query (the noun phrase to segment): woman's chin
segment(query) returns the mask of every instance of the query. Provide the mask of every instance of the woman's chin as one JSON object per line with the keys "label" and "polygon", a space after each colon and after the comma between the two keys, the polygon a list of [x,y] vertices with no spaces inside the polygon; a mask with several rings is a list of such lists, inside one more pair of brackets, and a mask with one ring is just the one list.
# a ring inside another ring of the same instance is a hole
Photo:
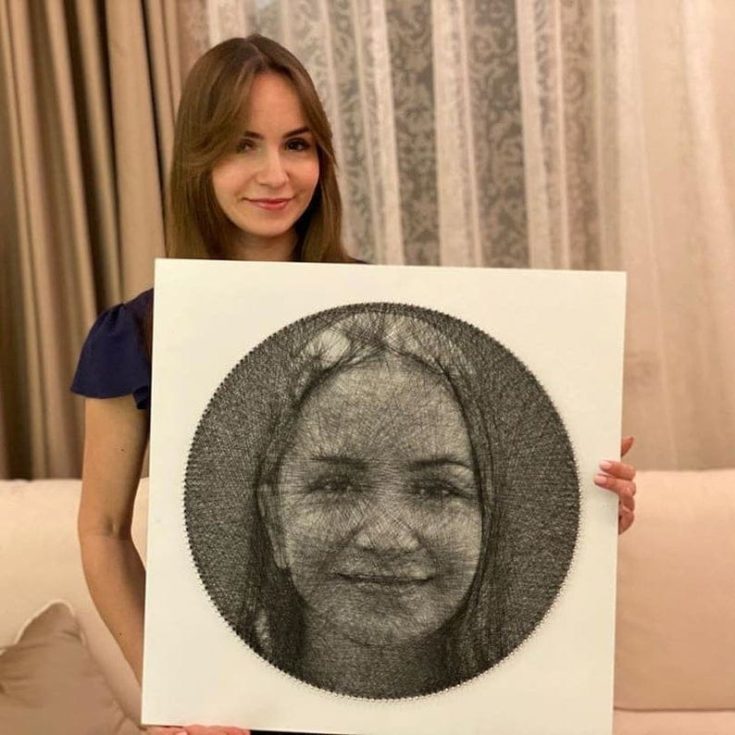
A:
{"label": "woman's chin", "polygon": [[440,625],[418,626],[415,620],[399,619],[389,619],[385,617],[378,620],[364,618],[358,621],[349,621],[332,619],[333,631],[342,637],[346,642],[379,652],[380,648],[386,651],[394,651],[405,647],[422,646],[438,632]]}

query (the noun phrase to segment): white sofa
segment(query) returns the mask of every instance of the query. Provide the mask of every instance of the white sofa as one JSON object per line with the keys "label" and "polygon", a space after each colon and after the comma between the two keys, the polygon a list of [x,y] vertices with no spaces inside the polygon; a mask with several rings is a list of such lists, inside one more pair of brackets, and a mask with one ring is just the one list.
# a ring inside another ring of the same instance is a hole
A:
{"label": "white sofa", "polygon": [[[735,733],[735,470],[686,473],[647,472],[639,474],[638,517],[634,527],[620,539],[614,735],[722,735]],[[89,650],[123,711],[134,721],[139,711],[140,695],[135,679],[97,614],[87,592],[79,558],[75,528],[80,483],[74,480],[0,481],[0,648],[12,645],[26,622],[51,600],[66,599],[75,611]],[[94,697],[104,700],[109,725],[79,726],[74,735],[130,735],[138,730],[102,692],[100,680]],[[137,501],[134,536],[140,549],[145,550],[147,483],[143,480]],[[35,730],[3,730],[3,709],[9,697],[3,686],[3,654],[0,658],[0,731],[5,735],[24,735]],[[72,732],[55,719],[44,723],[43,735]]]}

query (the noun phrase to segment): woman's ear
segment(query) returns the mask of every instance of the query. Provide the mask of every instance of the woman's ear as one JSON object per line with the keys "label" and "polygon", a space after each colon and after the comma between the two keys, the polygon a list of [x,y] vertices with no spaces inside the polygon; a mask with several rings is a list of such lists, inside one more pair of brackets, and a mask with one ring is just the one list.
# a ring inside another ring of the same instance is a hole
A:
{"label": "woman's ear", "polygon": [[258,489],[257,494],[258,508],[269,539],[274,560],[279,569],[286,571],[288,566],[284,542],[281,518],[277,494],[277,489],[270,484],[263,484]]}

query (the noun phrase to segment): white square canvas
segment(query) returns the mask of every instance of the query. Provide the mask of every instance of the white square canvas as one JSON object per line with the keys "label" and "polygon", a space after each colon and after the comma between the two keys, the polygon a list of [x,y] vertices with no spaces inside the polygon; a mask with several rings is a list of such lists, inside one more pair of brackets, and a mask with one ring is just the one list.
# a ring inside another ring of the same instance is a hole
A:
{"label": "white square canvas", "polygon": [[617,499],[592,483],[600,459],[619,456],[625,280],[621,273],[164,260],[156,264],[149,528],[142,719],[151,724],[207,723],[303,733],[502,733],[506,735],[607,735],[611,732]]}

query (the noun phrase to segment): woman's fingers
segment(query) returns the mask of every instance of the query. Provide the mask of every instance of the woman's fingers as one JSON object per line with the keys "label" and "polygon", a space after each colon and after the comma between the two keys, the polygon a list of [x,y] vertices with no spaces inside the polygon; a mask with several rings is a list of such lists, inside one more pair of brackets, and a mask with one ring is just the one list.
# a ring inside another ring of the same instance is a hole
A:
{"label": "woman's fingers", "polygon": [[[594,477],[594,483],[601,487],[616,493],[619,499],[618,520],[618,530],[621,534],[632,525],[634,518],[636,486],[634,480],[636,472],[635,467],[621,462],[610,460],[606,460],[600,463],[600,471]],[[621,449],[625,449],[625,440]],[[632,440],[627,448],[631,448]]]}
{"label": "woman's fingers", "polygon": [[600,463],[599,467],[605,475],[615,478],[632,481],[635,477],[636,473],[636,468],[632,465],[626,464],[619,461],[609,460],[605,460]]}
{"label": "woman's fingers", "polygon": [[620,534],[626,531],[632,524],[634,520],[634,510],[620,506],[618,516],[618,533]]}
{"label": "woman's fingers", "polygon": [[635,440],[634,436],[627,436],[621,439],[621,449],[620,451],[621,457],[624,457],[634,444]]}
{"label": "woman's fingers", "polygon": [[621,504],[634,510],[635,502],[636,486],[633,481],[617,478],[601,474],[595,476],[594,481],[598,486],[616,493],[619,497]]}

